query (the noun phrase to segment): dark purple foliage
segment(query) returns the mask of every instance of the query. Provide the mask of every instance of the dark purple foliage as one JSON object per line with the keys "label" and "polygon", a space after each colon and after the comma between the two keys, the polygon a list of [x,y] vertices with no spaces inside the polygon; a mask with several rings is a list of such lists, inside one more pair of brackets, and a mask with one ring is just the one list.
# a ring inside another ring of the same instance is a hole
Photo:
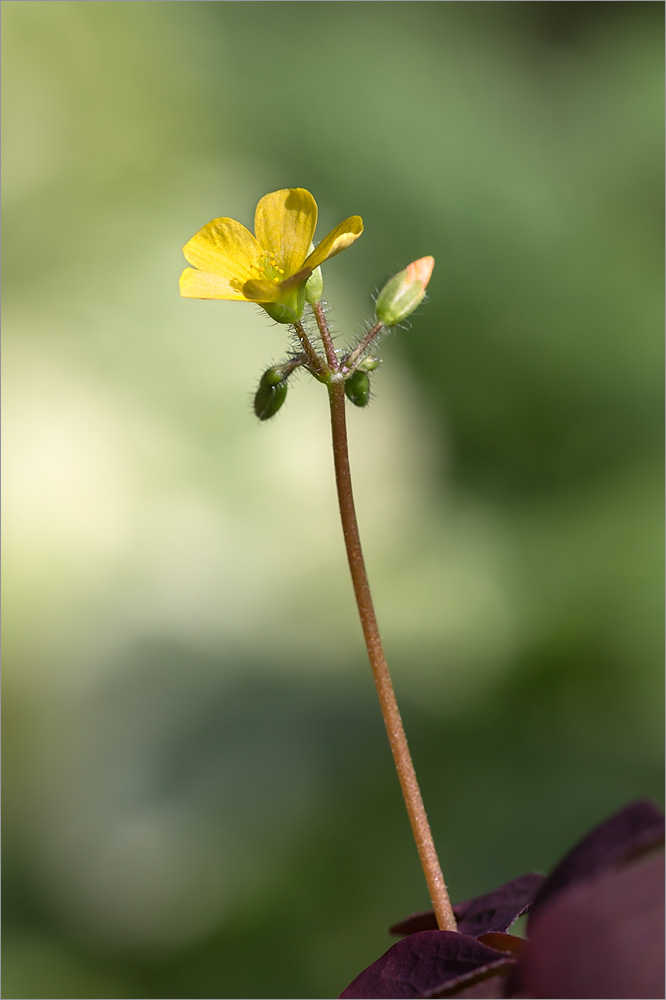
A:
{"label": "dark purple foliage", "polygon": [[[368,968],[340,995],[345,998],[416,998],[444,997],[501,998],[522,996],[578,1000],[619,998],[649,1000],[664,997],[664,901],[663,852],[655,853],[664,836],[664,816],[649,802],[640,802],[626,808],[596,828],[565,856],[549,878],[530,873],[484,895],[454,906],[460,933],[436,931],[432,912],[417,914],[392,928],[392,932],[409,935]],[[521,914],[530,910],[529,941],[504,933]]]}
{"label": "dark purple foliage", "polygon": [[[499,932],[506,932],[517,919],[529,909],[535,897],[545,881],[545,876],[535,873],[530,873],[508,882],[491,892],[455,905],[454,910],[460,932],[477,937],[492,931]],[[408,935],[422,930],[437,929],[437,923],[433,910],[411,916],[390,928],[391,934]]]}
{"label": "dark purple foliage", "polygon": [[570,851],[556,867],[545,882],[533,903],[530,921],[546,900],[573,882],[589,878],[611,866],[621,863],[649,848],[664,841],[664,816],[650,801],[639,801],[618,812],[592,831]]}
{"label": "dark purple foliage", "polygon": [[511,965],[512,961],[508,953],[491,948],[464,934],[441,931],[420,931],[399,942],[357,977],[340,996],[344,998],[377,998],[383,1000],[394,998],[423,998],[432,997],[467,983],[476,978]]}
{"label": "dark purple foliage", "polygon": [[664,856],[660,854],[642,859],[619,870],[608,870],[594,879],[575,882],[562,891],[537,913],[530,925],[530,938],[512,984],[519,995],[540,998],[603,998],[607,1000],[657,1000],[664,997]]}
{"label": "dark purple foliage", "polygon": [[504,986],[506,978],[506,974],[504,970],[502,972],[490,975],[475,982],[470,986],[465,986],[451,994],[443,994],[459,998],[474,998],[474,1000],[494,1000],[504,997]]}
{"label": "dark purple foliage", "polygon": [[521,953],[526,945],[526,939],[511,934],[499,932],[489,932],[477,938],[481,943],[497,950],[508,952],[516,959]]}

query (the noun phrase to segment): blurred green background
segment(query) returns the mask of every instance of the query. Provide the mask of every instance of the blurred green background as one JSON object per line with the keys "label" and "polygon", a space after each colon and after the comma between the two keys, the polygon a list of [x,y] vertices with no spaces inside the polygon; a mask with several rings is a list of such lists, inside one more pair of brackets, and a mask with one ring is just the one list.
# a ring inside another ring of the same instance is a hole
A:
{"label": "blurred green background", "polygon": [[284,356],[286,333],[252,305],[178,299],[183,244],[208,220],[226,214],[251,225],[256,200],[281,186],[307,186],[320,203],[319,238],[348,214],[364,216],[364,237],[324,269],[335,331],[354,334],[371,312],[371,296],[396,269],[427,253],[437,259],[428,305],[384,344],[372,407],[348,413],[358,510],[378,615],[442,864],[455,900],[471,896],[530,869],[547,869],[592,825],[636,797],[662,795],[662,729],[663,5],[655,3],[422,3],[6,2],[2,4],[4,147],[4,997],[332,997],[391,944],[386,927],[428,903],[392,766],[354,611],[335,504],[325,393],[302,377],[277,419],[261,426],[250,413],[251,393],[264,366]]}

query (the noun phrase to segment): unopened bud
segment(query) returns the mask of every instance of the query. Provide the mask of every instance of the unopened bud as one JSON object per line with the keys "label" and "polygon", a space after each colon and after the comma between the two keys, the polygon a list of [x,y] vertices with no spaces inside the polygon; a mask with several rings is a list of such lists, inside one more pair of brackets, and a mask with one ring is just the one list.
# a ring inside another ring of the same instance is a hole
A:
{"label": "unopened bud", "polygon": [[284,403],[287,393],[287,382],[281,366],[275,366],[266,370],[262,376],[254,400],[254,411],[259,420],[264,421],[275,415]]}
{"label": "unopened bud", "polygon": [[368,357],[363,360],[356,366],[357,370],[364,372],[369,372],[373,371],[378,367],[380,363],[380,359],[373,357]]}
{"label": "unopened bud", "polygon": [[312,273],[305,283],[305,296],[306,300],[310,305],[314,305],[320,301],[323,295],[323,279],[320,265]]}
{"label": "unopened bud", "polygon": [[370,385],[368,375],[364,371],[357,369],[346,379],[344,387],[347,398],[355,405],[359,407],[364,407],[368,404],[370,396]]}
{"label": "unopened bud", "polygon": [[393,326],[405,320],[418,306],[425,296],[425,289],[430,279],[434,266],[434,257],[428,256],[413,262],[406,268],[395,275],[388,281],[378,296],[376,303],[376,316],[379,322],[386,326]]}

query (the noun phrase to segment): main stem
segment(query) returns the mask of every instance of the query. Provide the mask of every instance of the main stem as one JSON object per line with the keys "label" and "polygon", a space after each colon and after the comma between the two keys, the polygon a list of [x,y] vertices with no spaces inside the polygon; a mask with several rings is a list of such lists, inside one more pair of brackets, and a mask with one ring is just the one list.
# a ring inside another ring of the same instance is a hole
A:
{"label": "main stem", "polygon": [[405,803],[439,928],[448,931],[457,931],[457,926],[440,866],[407,742],[379,632],[365,567],[355,511],[348,454],[344,385],[343,379],[334,375],[328,384],[332,429],[332,436],[336,481],[343,532],[353,585],[369,658],[384,720]]}

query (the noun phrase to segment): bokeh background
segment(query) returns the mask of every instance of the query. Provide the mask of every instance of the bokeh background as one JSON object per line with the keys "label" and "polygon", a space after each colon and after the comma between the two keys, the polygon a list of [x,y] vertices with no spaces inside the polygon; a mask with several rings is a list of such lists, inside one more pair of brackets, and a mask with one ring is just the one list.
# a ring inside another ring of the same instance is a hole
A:
{"label": "bokeh background", "polygon": [[662,728],[663,6],[656,3],[427,3],[3,2],[4,238],[4,997],[332,997],[390,945],[389,924],[429,904],[392,767],[352,601],[335,504],[325,393],[301,377],[277,419],[260,426],[251,413],[251,393],[264,366],[285,356],[285,332],[253,306],[178,299],[181,247],[205,221],[228,214],[250,225],[257,198],[281,186],[306,186],[320,202],[320,236],[350,213],[365,217],[364,237],[325,269],[326,291],[340,343],[370,316],[372,295],[395,270],[425,253],[437,259],[429,300],[410,325],[384,341],[373,406],[349,414],[358,509],[378,614],[434,834],[454,900],[477,894],[530,869],[546,870],[592,825],[636,797],[662,795]]}

